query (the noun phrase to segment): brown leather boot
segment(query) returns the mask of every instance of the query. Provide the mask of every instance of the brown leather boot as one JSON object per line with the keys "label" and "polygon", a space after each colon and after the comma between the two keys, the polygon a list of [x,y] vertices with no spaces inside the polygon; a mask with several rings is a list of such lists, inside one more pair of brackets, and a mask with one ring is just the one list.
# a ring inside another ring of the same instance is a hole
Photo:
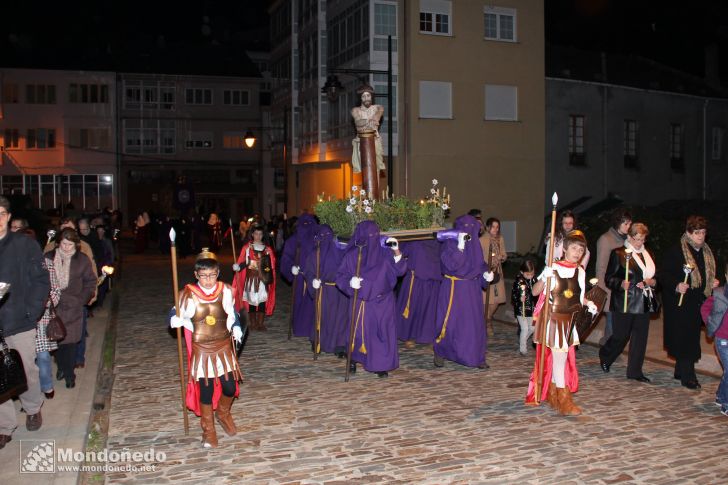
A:
{"label": "brown leather boot", "polygon": [[218,407],[215,413],[217,420],[220,424],[225,432],[229,436],[233,436],[237,434],[237,430],[231,414],[231,408],[234,397],[230,397],[222,395],[218,403]]}
{"label": "brown leather boot", "polygon": [[265,324],[264,325],[265,312],[258,312],[258,330],[263,331],[267,331],[267,328]]}
{"label": "brown leather boot", "polygon": [[553,382],[550,382],[545,401],[551,406],[554,410],[559,411],[559,407],[557,393],[557,388]]}
{"label": "brown leather boot", "polygon": [[557,388],[558,411],[565,416],[576,416],[581,414],[582,412],[581,408],[575,405],[572,399],[571,393],[568,388]]}
{"label": "brown leather boot", "polygon": [[212,405],[210,404],[201,404],[201,426],[203,431],[202,440],[202,444],[204,448],[214,448],[218,446],[218,442],[214,423]]}

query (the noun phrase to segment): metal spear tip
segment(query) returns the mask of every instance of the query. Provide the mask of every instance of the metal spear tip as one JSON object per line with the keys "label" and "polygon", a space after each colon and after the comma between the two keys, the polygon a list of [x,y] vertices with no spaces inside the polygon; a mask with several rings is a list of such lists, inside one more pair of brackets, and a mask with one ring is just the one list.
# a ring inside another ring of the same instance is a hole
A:
{"label": "metal spear tip", "polygon": [[176,233],[174,229],[175,228],[172,228],[169,233],[169,237],[171,242],[174,243],[176,238]]}
{"label": "metal spear tip", "polygon": [[552,196],[552,202],[553,206],[556,206],[558,203],[558,196],[556,192],[554,192]]}
{"label": "metal spear tip", "polygon": [[112,275],[114,272],[114,267],[112,266],[104,265],[101,269],[104,274],[107,275]]}
{"label": "metal spear tip", "polygon": [[592,278],[589,280],[589,284],[593,286],[597,285],[598,281],[599,280],[595,277],[596,278]]}
{"label": "metal spear tip", "polygon": [[56,231],[52,229],[47,231],[47,237],[50,239],[54,238],[56,234]]}

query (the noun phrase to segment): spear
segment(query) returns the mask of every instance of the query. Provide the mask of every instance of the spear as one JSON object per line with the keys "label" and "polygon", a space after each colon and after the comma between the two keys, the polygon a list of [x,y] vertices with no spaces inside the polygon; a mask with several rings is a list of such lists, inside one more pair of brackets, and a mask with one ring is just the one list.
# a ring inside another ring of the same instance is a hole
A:
{"label": "spear", "polygon": [[[186,390],[186,382],[184,376],[184,372],[182,348],[182,341],[181,326],[176,329],[178,357],[178,362],[180,381],[180,391],[182,410],[183,414],[185,435],[189,435],[189,421],[185,402]],[[173,227],[169,234],[171,245],[171,254],[172,268],[173,284],[175,307],[177,318],[181,315],[180,309],[178,280],[177,259],[175,242],[176,234]]]}
{"label": "spear", "polygon": [[235,246],[235,237],[234,230],[232,224],[232,220],[230,217],[229,222],[229,224],[231,232],[230,237],[231,235],[231,242],[233,257],[233,261],[237,263],[237,254]]}
{"label": "spear", "polygon": [[[320,335],[322,304],[322,292],[323,288],[320,286],[316,291],[316,307],[315,326],[313,354],[314,360],[317,360],[318,354],[320,351]],[[317,246],[316,255],[316,279],[320,279],[320,241],[315,242]]]}
{"label": "spear", "polygon": [[[355,325],[356,315],[355,313],[356,303],[358,296],[358,289],[354,289],[352,304],[352,308],[350,325],[349,342],[347,354],[345,382],[349,381],[351,358],[354,346],[355,334]],[[356,277],[360,276],[361,259],[363,246],[357,245],[358,253],[357,258]]]}
{"label": "spear", "polygon": [[[535,400],[536,404],[540,403],[541,394],[544,374],[543,370],[545,358],[546,336],[546,328],[550,318],[550,305],[549,305],[551,290],[551,276],[545,281],[546,292],[544,305],[539,315],[539,339],[540,345],[537,360],[537,383],[535,391]],[[556,213],[558,200],[558,196],[555,191],[552,197],[551,229],[550,234],[548,256],[547,260],[549,266],[553,264],[553,257],[555,240],[556,224]]]}

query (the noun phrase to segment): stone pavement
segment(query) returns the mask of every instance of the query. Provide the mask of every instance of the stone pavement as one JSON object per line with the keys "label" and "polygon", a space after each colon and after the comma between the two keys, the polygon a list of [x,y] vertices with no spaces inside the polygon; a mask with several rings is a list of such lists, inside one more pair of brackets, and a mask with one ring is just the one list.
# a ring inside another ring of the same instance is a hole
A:
{"label": "stone pavement", "polygon": [[[267,321],[270,331],[250,334],[240,360],[245,374],[240,397],[232,407],[240,433],[230,439],[217,426],[221,447],[210,451],[200,448],[199,420],[190,413],[190,434],[185,437],[180,409],[176,343],[166,328],[165,316],[173,301],[168,260],[158,256],[132,257],[125,259],[125,284],[119,307],[115,374],[107,445],[110,450],[146,451],[151,448],[166,455],[149,471],[106,473],[108,483],[617,483],[728,483],[728,473],[723,456],[728,438],[728,418],[719,414],[713,402],[718,380],[702,376],[703,390],[689,391],[672,378],[672,369],[650,362],[644,368],[654,383],[647,385],[625,379],[623,357],[608,374],[601,373],[595,347],[582,346],[577,355],[581,381],[576,400],[586,411],[581,417],[563,418],[547,407],[527,408],[522,403],[534,356],[519,357],[514,327],[497,322],[489,353],[490,370],[469,369],[449,362],[441,369],[433,368],[431,350],[423,346],[409,351],[400,346],[401,367],[384,380],[361,370],[344,383],[344,361],[325,354],[314,362],[305,339],[286,340],[290,287],[280,284],[275,317]],[[180,266],[180,275],[191,275],[190,259]]]}

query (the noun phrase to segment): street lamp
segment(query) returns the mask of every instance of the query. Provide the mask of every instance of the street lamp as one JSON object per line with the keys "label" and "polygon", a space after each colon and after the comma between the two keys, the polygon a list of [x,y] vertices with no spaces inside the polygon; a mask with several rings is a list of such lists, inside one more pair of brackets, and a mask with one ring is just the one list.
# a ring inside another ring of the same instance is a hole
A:
{"label": "street lamp", "polygon": [[253,148],[256,142],[256,140],[255,136],[251,130],[250,129],[245,133],[244,137],[244,141],[245,145],[249,148]]}
{"label": "street lamp", "polygon": [[388,37],[388,59],[387,70],[346,69],[328,69],[327,81],[321,89],[321,93],[326,95],[329,101],[333,102],[337,99],[339,92],[343,91],[343,85],[339,82],[338,77],[334,74],[383,74],[387,75],[387,80],[388,92],[387,97],[388,101],[387,110],[387,132],[388,138],[387,165],[388,193],[393,194],[393,133],[392,116],[393,112],[392,71],[392,38],[390,34]]}

